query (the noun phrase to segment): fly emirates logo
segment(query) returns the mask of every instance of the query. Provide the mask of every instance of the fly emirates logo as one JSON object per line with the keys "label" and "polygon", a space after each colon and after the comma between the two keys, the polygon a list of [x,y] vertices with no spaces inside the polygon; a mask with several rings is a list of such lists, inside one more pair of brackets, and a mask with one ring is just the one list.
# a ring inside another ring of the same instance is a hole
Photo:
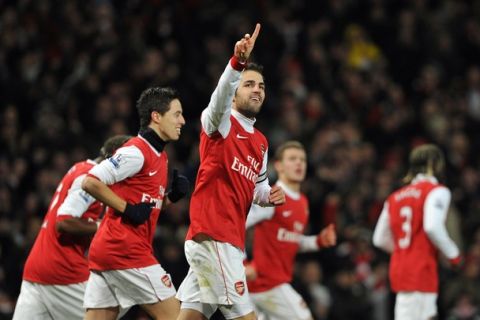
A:
{"label": "fly emirates logo", "polygon": [[295,220],[293,228],[293,232],[285,228],[279,228],[277,234],[277,239],[278,241],[295,243],[299,243],[302,235],[303,233],[303,227],[304,227],[302,223],[296,221]]}
{"label": "fly emirates logo", "polygon": [[153,203],[155,204],[154,208],[159,209],[161,209],[164,195],[165,193],[165,188],[162,186],[160,186],[159,190],[159,194],[162,198],[162,199],[153,197],[149,194],[146,193],[142,193],[142,198],[141,202],[149,203]]}
{"label": "fly emirates logo", "polygon": [[258,173],[259,169],[260,164],[257,160],[250,156],[247,157],[247,162],[248,160],[249,164],[245,164],[241,162],[238,158],[234,156],[233,162],[231,166],[231,168],[235,171],[239,173],[247,179],[253,182],[254,183],[256,183],[258,176],[257,171]]}

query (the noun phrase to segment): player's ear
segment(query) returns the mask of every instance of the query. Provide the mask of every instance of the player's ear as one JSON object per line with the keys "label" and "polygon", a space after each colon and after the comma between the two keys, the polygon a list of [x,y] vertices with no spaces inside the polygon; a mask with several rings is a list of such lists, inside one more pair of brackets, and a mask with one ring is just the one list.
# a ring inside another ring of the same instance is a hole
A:
{"label": "player's ear", "polygon": [[160,121],[161,117],[160,113],[157,111],[152,111],[151,114],[151,121],[157,122],[158,123]]}

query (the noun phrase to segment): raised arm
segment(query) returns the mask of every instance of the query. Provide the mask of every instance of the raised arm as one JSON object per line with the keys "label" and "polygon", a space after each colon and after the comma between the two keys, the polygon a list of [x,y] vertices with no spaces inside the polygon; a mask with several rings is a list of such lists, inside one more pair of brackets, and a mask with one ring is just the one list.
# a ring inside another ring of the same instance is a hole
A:
{"label": "raised arm", "polygon": [[206,109],[202,112],[201,119],[202,127],[206,134],[210,135],[217,131],[225,138],[228,134],[231,126],[230,117],[233,97],[239,84],[241,72],[246,66],[247,61],[254,47],[255,43],[260,31],[260,24],[257,24],[252,36],[246,33],[243,38],[236,42],[233,55],[220,78],[216,88],[213,93]]}

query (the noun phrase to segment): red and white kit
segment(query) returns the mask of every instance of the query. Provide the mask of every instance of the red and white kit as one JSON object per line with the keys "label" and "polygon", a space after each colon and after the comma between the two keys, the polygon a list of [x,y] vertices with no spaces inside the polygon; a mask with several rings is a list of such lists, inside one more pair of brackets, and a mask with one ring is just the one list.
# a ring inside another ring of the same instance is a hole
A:
{"label": "red and white kit", "polygon": [[139,268],[149,266],[158,263],[153,253],[152,244],[154,233],[167,186],[167,172],[168,160],[166,152],[159,152],[152,147],[141,135],[131,139],[115,152],[113,157],[103,161],[90,171],[90,175],[94,176],[109,186],[118,195],[129,203],[134,204],[142,202],[151,202],[156,204],[148,222],[137,226],[124,221],[123,216],[117,213],[111,208],[107,208],[104,219],[92,242],[89,252],[89,259],[90,269],[100,271],[105,270]]}
{"label": "red and white kit", "polygon": [[312,316],[306,304],[299,294],[291,287],[290,283],[292,279],[293,269],[297,252],[315,251],[319,249],[317,242],[317,236],[304,236],[304,229],[308,222],[309,214],[308,200],[303,194],[290,189],[280,181],[276,182],[286,193],[286,203],[276,207],[262,207],[253,205],[248,216],[246,224],[247,228],[254,226],[253,260],[251,262],[257,273],[256,279],[247,283],[253,301],[260,312],[276,319],[310,319]]}
{"label": "red and white kit", "polygon": [[[411,184],[401,188],[390,195],[386,201],[374,232],[373,244],[391,253],[389,276],[392,290],[398,293],[397,301],[413,301],[407,297],[414,293],[422,293],[431,298],[425,298],[427,305],[425,318],[436,315],[436,307],[435,302],[438,291],[437,250],[441,251],[449,260],[459,257],[459,249],[450,238],[445,227],[445,222],[451,198],[451,193],[448,188],[440,184],[434,177],[418,174]],[[405,314],[404,318],[396,315],[396,319],[406,319],[412,316],[411,312],[420,309],[418,305],[414,308],[416,301],[404,305],[396,303],[395,314]]]}
{"label": "red and white kit", "polygon": [[[171,282],[170,276],[161,268],[153,253],[152,243],[158,218],[165,194],[167,184],[168,160],[166,152],[156,150],[143,136],[139,135],[131,139],[115,152],[114,156],[103,161],[88,173],[97,178],[109,186],[118,195],[129,203],[134,204],[142,202],[156,203],[149,220],[140,225],[133,225],[124,219],[123,215],[115,212],[112,208],[108,208],[99,229],[95,235],[89,250],[89,264],[92,274],[88,282],[84,305],[88,308],[100,308],[120,305],[123,309],[136,304],[154,303],[175,294],[175,290]],[[145,290],[141,292],[134,291],[132,286],[121,285],[127,281],[134,281]],[[100,291],[103,299],[98,301]],[[119,270],[132,270],[128,272],[119,272]],[[110,293],[115,290],[115,297]]]}
{"label": "red and white kit", "polygon": [[[190,225],[187,236],[186,251],[187,260],[192,261],[202,260],[204,266],[211,264],[211,269],[224,271],[215,275],[215,284],[208,287],[198,283],[206,276],[204,272],[190,263],[191,270],[180,287],[177,296],[182,302],[182,308],[189,303],[202,303],[216,305],[245,305],[244,311],[235,310],[236,306],[223,310],[226,317],[245,314],[253,309],[250,302],[246,286],[244,268],[236,264],[241,264],[245,239],[245,221],[248,210],[252,202],[263,204],[267,204],[270,188],[266,174],[268,144],[264,135],[253,126],[255,121],[246,117],[232,109],[232,101],[244,66],[232,58],[223,73],[207,107],[201,115],[202,130],[200,138],[200,166],[190,204]],[[198,243],[206,248],[211,246],[217,248],[216,254],[211,256],[209,260],[203,262],[207,257],[200,256],[203,250],[187,250],[193,246],[187,244],[198,234],[203,234],[213,239]],[[208,317],[211,310],[207,311],[203,305],[201,312]],[[221,259],[226,256],[235,257],[234,262]],[[189,305],[189,308],[201,308],[196,306]]]}
{"label": "red and white kit", "polygon": [[[63,178],[58,186],[50,204],[39,233],[25,265],[23,279],[36,283],[49,284],[58,284],[63,285],[87,281],[89,274],[87,260],[85,254],[90,242],[89,237],[80,237],[58,232],[55,227],[56,222],[72,216],[86,220],[90,219],[97,220],[102,212],[103,206],[98,202],[94,202],[93,198],[81,189],[81,182],[88,172],[96,163],[89,160],[74,165]],[[61,207],[68,194],[74,195],[74,203],[79,205],[70,205]],[[86,205],[89,210],[82,210]]]}
{"label": "red and white kit", "polygon": [[56,222],[73,217],[93,221],[97,221],[103,210],[103,205],[81,189],[81,183],[88,172],[96,163],[90,160],[77,163],[71,167],[58,186],[50,204],[38,235],[25,264],[21,292],[17,302],[14,319],[25,319],[30,318],[41,319],[50,317],[59,318],[83,319],[84,311],[82,306],[85,287],[85,283],[89,277],[88,264],[85,254],[91,239],[87,236],[76,236],[64,233],[60,233],[55,229]]}

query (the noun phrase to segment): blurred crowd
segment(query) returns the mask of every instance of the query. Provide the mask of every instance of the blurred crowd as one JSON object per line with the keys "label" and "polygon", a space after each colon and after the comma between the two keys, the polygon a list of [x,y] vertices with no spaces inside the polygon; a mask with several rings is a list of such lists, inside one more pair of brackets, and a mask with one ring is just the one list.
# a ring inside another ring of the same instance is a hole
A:
{"label": "blurred crowd", "polygon": [[[290,0],[223,1],[211,0],[161,1],[55,0],[7,0],[0,3],[0,319],[10,319],[20,287],[23,264],[36,235],[58,182],[74,162],[95,157],[104,139],[115,134],[136,134],[139,126],[134,102],[145,87],[169,85],[179,89],[187,122],[179,142],[168,146],[170,164],[194,181],[198,164],[199,118],[232,52],[235,40],[252,30],[256,21],[263,25],[252,59],[265,66],[267,99],[256,123],[270,140],[270,155],[280,143],[294,138],[305,144],[308,152],[308,177],[303,187],[311,206],[309,233],[315,233],[330,222],[335,222],[339,235],[339,245],[319,253],[299,255],[294,285],[305,298],[318,320],[391,320],[393,296],[388,287],[388,256],[372,248],[371,235],[386,196],[399,185],[406,168],[407,155],[412,147],[425,142],[437,143],[445,152],[449,163],[445,183],[452,189],[453,197],[448,220],[448,230],[464,252],[465,262],[461,270],[451,270],[442,259],[439,303],[440,319],[480,319],[480,152],[480,94],[480,2],[447,0],[332,0],[326,1]],[[171,273],[177,287],[189,268],[182,252],[188,219],[188,198],[169,208],[161,215],[155,241],[156,254],[163,267]],[[128,319],[145,319],[141,312],[131,311]]]}

